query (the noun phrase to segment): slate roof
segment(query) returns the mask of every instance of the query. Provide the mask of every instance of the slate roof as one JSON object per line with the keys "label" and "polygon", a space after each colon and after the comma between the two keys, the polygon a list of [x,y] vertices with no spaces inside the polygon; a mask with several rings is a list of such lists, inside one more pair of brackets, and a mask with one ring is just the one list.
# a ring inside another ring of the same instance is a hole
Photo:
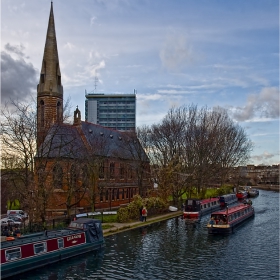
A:
{"label": "slate roof", "polygon": [[126,159],[131,160],[136,160],[149,161],[148,158],[136,137],[131,134],[114,130],[98,125],[87,122],[81,121],[81,125],[61,124],[56,124],[52,126],[40,147],[39,147],[37,157],[58,158],[56,157],[64,158],[81,159],[93,155]]}

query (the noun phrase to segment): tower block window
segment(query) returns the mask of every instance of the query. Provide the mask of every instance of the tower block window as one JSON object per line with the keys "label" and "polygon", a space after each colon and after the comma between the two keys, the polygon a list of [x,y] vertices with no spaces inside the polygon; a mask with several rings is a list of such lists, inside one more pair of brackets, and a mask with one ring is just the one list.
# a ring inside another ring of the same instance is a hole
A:
{"label": "tower block window", "polygon": [[43,127],[44,127],[44,123],[45,123],[44,119],[45,115],[45,109],[44,102],[42,99],[40,102],[40,126]]}

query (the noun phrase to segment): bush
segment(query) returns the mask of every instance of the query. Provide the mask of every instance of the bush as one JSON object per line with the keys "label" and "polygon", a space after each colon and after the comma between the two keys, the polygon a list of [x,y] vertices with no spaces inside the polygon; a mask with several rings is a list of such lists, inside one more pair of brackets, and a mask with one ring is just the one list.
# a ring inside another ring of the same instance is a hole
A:
{"label": "bush", "polygon": [[132,220],[138,220],[140,215],[139,211],[140,207],[145,205],[148,211],[148,215],[162,213],[166,211],[168,207],[167,203],[162,200],[162,199],[158,197],[142,198],[138,195],[137,195],[133,197],[133,201],[127,206],[119,209],[117,215],[117,220],[122,223],[131,221]]}

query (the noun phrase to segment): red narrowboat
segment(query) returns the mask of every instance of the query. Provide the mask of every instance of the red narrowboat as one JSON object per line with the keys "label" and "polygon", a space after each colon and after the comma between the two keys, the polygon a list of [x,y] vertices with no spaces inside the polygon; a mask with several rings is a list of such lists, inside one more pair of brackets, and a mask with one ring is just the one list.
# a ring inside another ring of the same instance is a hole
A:
{"label": "red narrowboat", "polygon": [[13,238],[9,237],[4,241],[1,242],[1,279],[19,274],[31,270],[53,263],[94,250],[97,250],[105,246],[101,222],[100,220],[85,218],[81,218],[71,222],[68,228],[60,230],[46,231]]}
{"label": "red narrowboat", "polygon": [[245,204],[241,203],[236,206],[212,213],[211,218],[208,224],[207,223],[208,233],[211,234],[229,234],[233,232],[235,228],[245,221],[249,218],[254,216],[254,208],[249,204]]}
{"label": "red narrowboat", "polygon": [[201,217],[203,215],[211,212],[216,210],[220,208],[220,205],[219,198],[210,198],[201,200],[197,199],[187,199],[185,203],[183,214],[184,219],[185,218],[192,219],[197,219]]}
{"label": "red narrowboat", "polygon": [[236,194],[236,195],[238,199],[239,200],[243,200],[247,198],[248,194],[248,192],[246,191],[238,191]]}

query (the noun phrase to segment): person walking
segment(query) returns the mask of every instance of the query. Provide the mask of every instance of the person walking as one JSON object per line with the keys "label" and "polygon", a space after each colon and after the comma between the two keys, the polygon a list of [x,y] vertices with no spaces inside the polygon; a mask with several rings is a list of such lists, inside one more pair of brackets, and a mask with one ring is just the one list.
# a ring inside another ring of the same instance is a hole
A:
{"label": "person walking", "polygon": [[139,217],[140,221],[143,221],[142,213],[143,207],[142,205],[139,209]]}
{"label": "person walking", "polygon": [[146,223],[147,215],[148,211],[147,210],[145,206],[144,206],[142,210],[142,221],[144,222],[145,221]]}

